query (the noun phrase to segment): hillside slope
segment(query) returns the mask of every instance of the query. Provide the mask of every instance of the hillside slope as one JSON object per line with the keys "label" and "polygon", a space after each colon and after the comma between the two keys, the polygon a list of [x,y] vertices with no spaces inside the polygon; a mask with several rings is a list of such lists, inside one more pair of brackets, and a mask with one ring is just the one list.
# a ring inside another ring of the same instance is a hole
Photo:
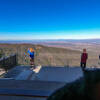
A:
{"label": "hillside slope", "polygon": [[[35,49],[35,63],[36,65],[53,66],[69,66],[67,65],[72,66],[80,66],[80,58],[81,52],[77,50],[73,50],[65,48],[51,47],[41,45],[25,44],[0,44],[0,50],[2,50],[4,55],[5,56],[12,55],[10,54],[16,53],[18,56],[18,64],[21,65],[29,65],[30,63],[29,58],[27,52],[28,48],[32,47],[33,48]],[[98,63],[98,59],[97,56],[92,55],[92,54],[93,53],[89,54],[89,58],[88,61],[87,66],[93,66],[97,64]]]}

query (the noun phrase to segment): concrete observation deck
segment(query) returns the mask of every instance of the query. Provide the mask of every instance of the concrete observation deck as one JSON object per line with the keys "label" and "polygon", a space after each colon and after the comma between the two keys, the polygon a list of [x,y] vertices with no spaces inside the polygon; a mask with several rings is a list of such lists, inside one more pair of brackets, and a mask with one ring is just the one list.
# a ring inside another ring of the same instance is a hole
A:
{"label": "concrete observation deck", "polygon": [[36,69],[32,70],[29,66],[16,66],[16,67],[12,69],[9,71],[4,76],[5,78],[0,79],[0,99],[9,100],[14,100],[12,99],[19,100],[46,100],[46,98],[50,95],[56,90],[60,88],[65,85],[65,84],[73,81],[83,76],[83,74],[81,68],[77,67],[45,67],[37,66]]}

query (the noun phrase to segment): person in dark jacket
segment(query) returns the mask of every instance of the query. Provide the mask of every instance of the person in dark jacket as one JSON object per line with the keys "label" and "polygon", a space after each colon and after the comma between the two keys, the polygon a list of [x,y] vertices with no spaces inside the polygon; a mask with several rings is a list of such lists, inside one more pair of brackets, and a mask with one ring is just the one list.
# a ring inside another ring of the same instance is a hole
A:
{"label": "person in dark jacket", "polygon": [[86,68],[86,64],[88,57],[88,53],[87,55],[86,49],[83,49],[83,53],[81,55],[81,66],[83,70]]}
{"label": "person in dark jacket", "polygon": [[100,53],[99,55],[99,61],[100,59]]}

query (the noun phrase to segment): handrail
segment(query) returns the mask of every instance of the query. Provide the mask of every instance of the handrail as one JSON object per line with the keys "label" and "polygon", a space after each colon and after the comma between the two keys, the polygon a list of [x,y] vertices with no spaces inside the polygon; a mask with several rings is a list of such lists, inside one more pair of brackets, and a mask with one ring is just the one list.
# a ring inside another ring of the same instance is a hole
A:
{"label": "handrail", "polygon": [[17,64],[17,59],[15,58],[17,58],[16,54],[12,54],[14,55],[11,55],[7,57],[2,57],[0,60],[0,68],[2,68],[6,70],[10,69]]}

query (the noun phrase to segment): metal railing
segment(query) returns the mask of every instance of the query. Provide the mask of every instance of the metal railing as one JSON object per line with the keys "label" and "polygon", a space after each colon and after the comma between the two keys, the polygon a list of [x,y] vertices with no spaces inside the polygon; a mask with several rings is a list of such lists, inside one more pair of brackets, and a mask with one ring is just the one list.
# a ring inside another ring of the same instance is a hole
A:
{"label": "metal railing", "polygon": [[10,69],[17,64],[17,56],[18,55],[15,54],[11,55],[7,57],[2,57],[0,60],[0,68],[2,68],[6,70]]}

